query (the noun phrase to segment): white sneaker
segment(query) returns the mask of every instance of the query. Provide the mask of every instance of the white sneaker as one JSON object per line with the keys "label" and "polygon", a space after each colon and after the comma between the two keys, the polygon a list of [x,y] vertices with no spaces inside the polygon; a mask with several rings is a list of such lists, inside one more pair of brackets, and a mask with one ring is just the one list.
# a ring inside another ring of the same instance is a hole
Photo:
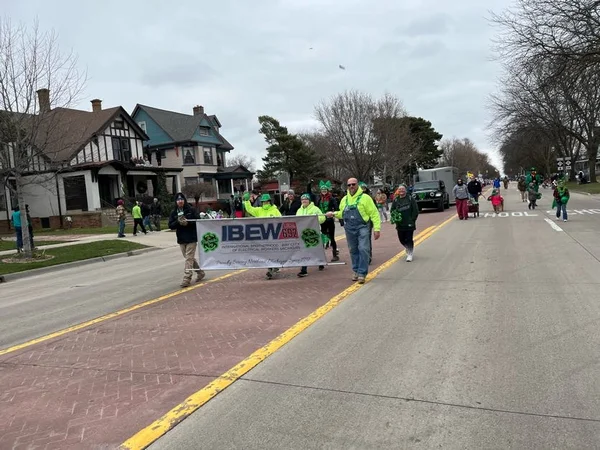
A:
{"label": "white sneaker", "polygon": [[413,256],[412,251],[410,254],[409,252],[406,258],[406,262],[411,262],[413,260]]}
{"label": "white sneaker", "polygon": [[567,222],[567,219],[563,219],[564,222]]}

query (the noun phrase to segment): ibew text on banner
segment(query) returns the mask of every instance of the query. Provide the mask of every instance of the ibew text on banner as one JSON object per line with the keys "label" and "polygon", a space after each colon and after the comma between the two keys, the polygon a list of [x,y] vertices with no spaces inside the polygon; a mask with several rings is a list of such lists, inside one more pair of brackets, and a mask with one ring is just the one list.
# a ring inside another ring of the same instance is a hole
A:
{"label": "ibew text on banner", "polygon": [[317,216],[283,216],[285,217],[202,220],[196,222],[198,238],[198,257],[201,270],[218,270],[312,266],[326,265],[327,263],[321,237],[320,227]]}

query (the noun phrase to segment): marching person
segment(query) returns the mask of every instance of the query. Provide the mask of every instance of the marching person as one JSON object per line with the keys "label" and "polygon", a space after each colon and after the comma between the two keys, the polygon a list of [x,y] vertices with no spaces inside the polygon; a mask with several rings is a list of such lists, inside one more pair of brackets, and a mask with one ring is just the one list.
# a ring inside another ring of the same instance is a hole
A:
{"label": "marching person", "polygon": [[183,279],[180,286],[184,288],[190,285],[194,269],[198,269],[196,281],[199,282],[205,277],[205,272],[199,269],[199,265],[195,256],[197,248],[197,236],[196,223],[188,220],[195,220],[199,219],[199,215],[197,211],[189,205],[185,196],[183,193],[177,193],[175,198],[176,202],[175,209],[171,212],[168,225],[170,229],[176,231],[177,242],[180,246],[180,249],[185,259],[185,266]]}
{"label": "marching person", "polygon": [[405,185],[400,185],[396,192],[390,211],[390,219],[392,224],[396,226],[398,237],[401,244],[405,247],[407,255],[405,260],[410,263],[413,259],[414,245],[413,237],[416,226],[416,221],[419,214],[418,204],[412,196],[407,195],[407,190]]}
{"label": "marching person", "polygon": [[455,197],[457,213],[460,220],[468,220],[468,204],[469,194],[467,186],[464,185],[462,178],[458,178],[457,183],[453,189],[453,193]]}
{"label": "marching person", "polygon": [[327,212],[326,215],[329,219],[334,217],[344,220],[344,226],[352,263],[353,275],[352,280],[356,281],[360,284],[364,284],[368,273],[370,254],[370,236],[371,230],[369,226],[369,221],[373,222],[374,236],[375,240],[379,239],[380,235],[380,228],[381,224],[378,211],[372,198],[368,195],[364,195],[363,191],[358,185],[358,180],[355,178],[350,178],[347,183],[347,194],[341,199],[339,210],[335,212]]}
{"label": "marching person", "polygon": [[482,186],[480,182],[477,178],[473,177],[468,183],[467,185],[467,189],[470,195],[474,200],[476,202],[478,202],[479,197],[482,193]]}
{"label": "marching person", "polygon": [[375,202],[380,216],[380,220],[382,223],[388,220],[386,211],[387,203],[387,197],[385,193],[384,193],[382,189],[378,189],[378,190],[375,196]]}
{"label": "marching person", "polygon": [[[319,224],[323,224],[326,219],[319,208],[311,201],[311,195],[308,193],[306,193],[301,196],[301,206],[296,213],[296,216],[315,215],[318,217]],[[305,277],[308,275],[307,270],[307,266],[302,266],[300,272],[296,275],[299,277]],[[323,270],[324,266],[320,265],[318,270]]]}
{"label": "marching person", "polygon": [[554,190],[553,194],[554,198],[554,202],[557,208],[556,215],[557,219],[560,219],[561,213],[562,212],[563,221],[567,222],[568,218],[567,211],[567,204],[570,198],[570,194],[568,189],[565,184],[564,180],[560,180],[557,186]]}
{"label": "marching person", "polygon": [[[330,212],[336,212],[339,208],[339,202],[331,193],[331,181],[320,181],[319,186],[320,192],[320,196],[314,196],[315,200],[315,204],[323,214]],[[321,222],[321,233],[326,236],[326,249],[331,246],[333,255],[331,261],[334,262],[339,261],[339,253],[335,237],[335,220],[332,218],[325,218],[324,222]],[[311,194],[310,184],[308,193]]]}
{"label": "marching person", "polygon": [[[257,194],[245,192],[244,197],[244,206],[247,214],[254,217],[281,217],[281,213],[276,206],[272,204],[271,196],[268,193],[262,194],[259,200]],[[266,275],[267,279],[272,279],[274,273],[278,273],[280,268],[269,268]],[[260,202],[260,206],[252,206],[258,199]]]}

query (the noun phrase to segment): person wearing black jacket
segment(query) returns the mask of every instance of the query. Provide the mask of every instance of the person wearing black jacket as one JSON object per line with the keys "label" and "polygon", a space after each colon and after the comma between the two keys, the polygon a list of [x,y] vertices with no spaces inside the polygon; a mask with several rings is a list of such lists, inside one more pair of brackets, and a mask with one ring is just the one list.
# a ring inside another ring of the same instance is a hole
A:
{"label": "person wearing black jacket", "polygon": [[287,196],[283,203],[279,209],[280,213],[284,216],[295,216],[298,210],[301,206],[301,201],[295,194],[294,190],[289,189]]}
{"label": "person wearing black jacket", "polygon": [[205,276],[205,272],[199,269],[199,264],[195,257],[197,246],[197,238],[196,223],[188,220],[196,220],[200,218],[198,212],[190,206],[184,194],[182,193],[176,193],[176,207],[171,213],[169,219],[169,228],[176,231],[177,242],[185,259],[185,265],[184,276],[180,286],[183,288],[190,285],[194,269],[197,269],[197,282],[201,281]]}
{"label": "person wearing black jacket", "polygon": [[150,223],[154,225],[156,231],[161,231],[161,225],[162,207],[157,198],[153,198],[153,202],[150,206]]}
{"label": "person wearing black jacket", "polygon": [[468,182],[467,187],[468,193],[473,197],[475,201],[478,201],[478,197],[481,195],[482,191],[482,186],[481,184],[477,178],[473,178]]}
{"label": "person wearing black jacket", "polygon": [[[339,203],[336,197],[333,196],[331,192],[331,181],[322,181],[319,183],[320,195],[317,196],[312,193],[312,183],[309,183],[307,187],[307,191],[311,196],[314,203],[321,211],[324,214],[330,211],[335,213],[339,208]],[[328,248],[331,246],[333,255],[331,262],[339,261],[339,253],[335,239],[335,223],[334,218],[327,218],[321,225],[321,233],[326,236],[327,242],[325,247]]]}

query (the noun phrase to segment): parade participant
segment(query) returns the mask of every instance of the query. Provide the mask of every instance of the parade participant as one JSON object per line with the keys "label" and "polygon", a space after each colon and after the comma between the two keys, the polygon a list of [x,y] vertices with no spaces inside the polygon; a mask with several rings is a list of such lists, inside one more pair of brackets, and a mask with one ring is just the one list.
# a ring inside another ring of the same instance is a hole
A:
{"label": "parade participant", "polygon": [[527,184],[525,180],[525,177],[521,176],[519,179],[517,186],[519,191],[520,191],[522,202],[528,201],[527,200]]}
{"label": "parade participant", "polygon": [[467,188],[464,184],[462,178],[458,178],[457,183],[453,189],[453,193],[455,198],[456,204],[457,213],[460,220],[468,220],[468,203],[469,193]]}
{"label": "parade participant", "polygon": [[491,201],[495,214],[496,213],[502,212],[501,211],[503,204],[504,199],[503,198],[500,194],[498,190],[494,189],[493,189],[491,194],[489,198],[488,196],[488,201]]}
{"label": "parade participant", "polygon": [[570,198],[570,194],[568,188],[566,187],[564,179],[561,179],[555,189],[553,194],[554,198],[553,207],[556,206],[557,210],[556,215],[557,219],[559,219],[562,213],[563,220],[565,223],[568,219],[567,208],[567,204]]}
{"label": "parade participant", "polygon": [[353,275],[353,281],[358,281],[359,284],[364,284],[368,273],[370,248],[369,239],[370,232],[369,221],[373,222],[374,234],[376,241],[380,236],[380,221],[378,212],[373,200],[369,195],[364,195],[363,191],[358,185],[358,180],[355,178],[350,178],[347,183],[347,192],[340,202],[339,210],[335,212],[327,212],[326,217],[331,218],[336,217],[344,220],[344,226],[352,263]]}
{"label": "parade participant", "polygon": [[[311,195],[308,193],[306,193],[301,196],[301,206],[296,213],[296,216],[316,215],[318,218],[318,220],[321,225],[325,222],[326,218],[322,213],[320,209],[311,201]],[[307,266],[302,266],[300,272],[296,275],[299,277],[305,277],[308,275],[307,270]],[[324,266],[319,266],[319,270],[323,270]]]}
{"label": "parade participant", "polygon": [[[260,202],[260,206],[252,206],[252,204],[256,202],[258,196],[254,192],[251,196],[247,191],[244,195],[244,207],[247,214],[254,217],[281,217],[281,214],[278,208],[273,204],[270,196],[268,193],[262,194],[259,200]],[[269,268],[266,275],[268,279],[272,278],[274,273],[279,272],[279,268]]]}
{"label": "parade participant", "polygon": [[198,271],[196,281],[199,282],[204,278],[205,272],[199,269],[199,265],[195,256],[197,248],[197,236],[196,223],[192,221],[200,218],[198,212],[190,206],[184,194],[178,192],[175,197],[176,203],[175,207],[170,215],[168,225],[170,229],[176,231],[176,238],[185,261],[184,275],[180,286],[184,288],[190,285],[192,277],[194,271]]}
{"label": "parade participant", "polygon": [[[320,195],[316,197],[316,205],[323,214],[332,211],[337,211],[339,208],[339,202],[331,193],[331,185],[330,181],[322,181],[319,183]],[[331,245],[333,256],[331,262],[339,261],[339,253],[335,237],[335,220],[332,218],[326,218],[324,222],[321,223],[321,232],[325,237],[325,247],[327,248]]]}
{"label": "parade participant", "polygon": [[407,254],[406,261],[410,263],[413,259],[414,245],[413,237],[416,226],[416,221],[419,214],[418,204],[414,198],[407,194],[407,190],[405,185],[400,185],[397,190],[390,211],[390,219],[392,224],[396,226],[398,237],[401,244],[405,247]]}
{"label": "parade participant", "polygon": [[470,195],[476,203],[477,201],[478,203],[478,199],[482,192],[482,186],[479,180],[478,179],[473,177],[468,183],[467,185],[467,189]]}
{"label": "parade participant", "polygon": [[535,210],[536,204],[538,197],[538,191],[537,193],[538,188],[534,182],[533,181],[529,183],[529,184],[527,192],[528,192],[528,197],[529,201],[528,208],[531,209]]}

